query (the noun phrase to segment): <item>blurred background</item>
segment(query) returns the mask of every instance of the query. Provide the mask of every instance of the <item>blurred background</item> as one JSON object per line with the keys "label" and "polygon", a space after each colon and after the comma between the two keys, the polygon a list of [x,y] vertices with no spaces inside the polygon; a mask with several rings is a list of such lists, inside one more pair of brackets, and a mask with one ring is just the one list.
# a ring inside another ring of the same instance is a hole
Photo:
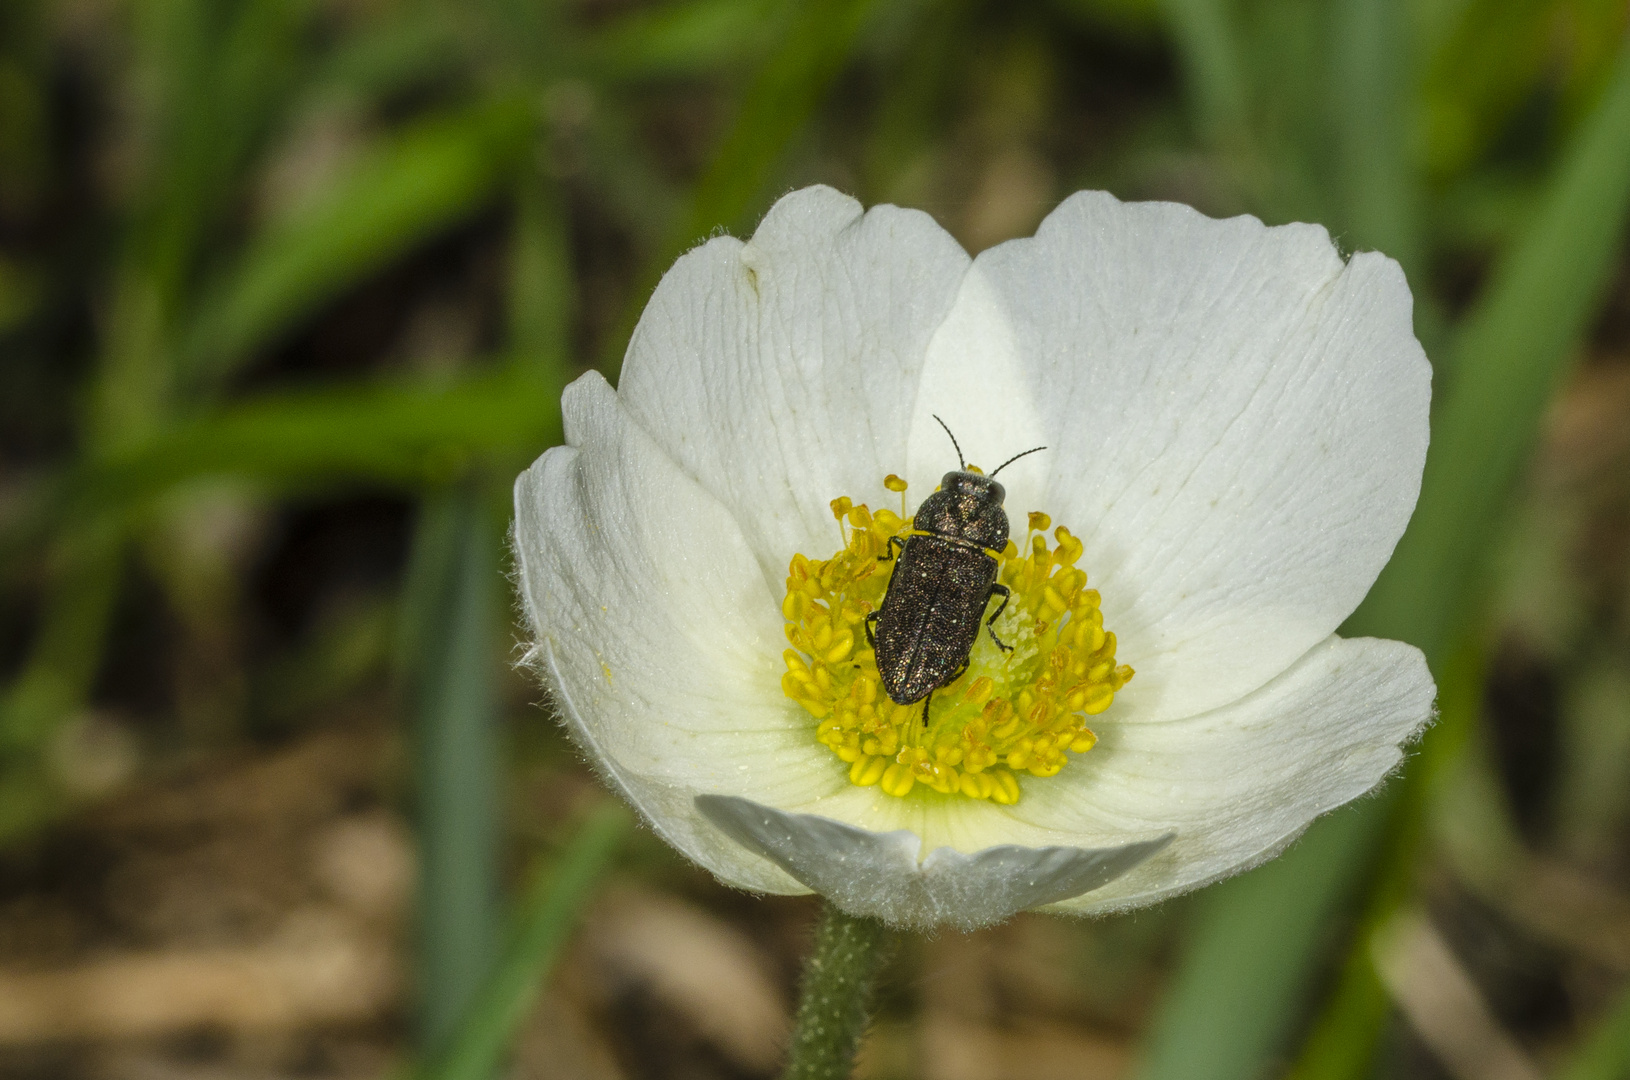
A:
{"label": "blurred background", "polygon": [[511,478],[558,437],[560,388],[591,366],[613,376],[642,301],[672,257],[718,228],[745,234],[779,191],[815,182],[929,211],[972,251],[1029,231],[1060,198],[1079,187],[1328,226],[1344,250],[1382,249],[1406,266],[1436,378],[1433,450],[1419,512],[1392,566],[1347,630],[1407,639],[1427,650],[1442,688],[1441,718],[1383,793],[1327,817],[1279,861],[1222,885],[1136,914],[1090,922],[1026,915],[996,930],[904,940],[888,972],[860,1073],[875,1080],[1630,1077],[1630,266],[1630,62],[1621,0],[9,0],[0,9],[0,1076],[46,1080],[753,1078],[776,1074],[817,905],[806,898],[754,898],[719,887],[609,805],[522,674],[505,539]]}

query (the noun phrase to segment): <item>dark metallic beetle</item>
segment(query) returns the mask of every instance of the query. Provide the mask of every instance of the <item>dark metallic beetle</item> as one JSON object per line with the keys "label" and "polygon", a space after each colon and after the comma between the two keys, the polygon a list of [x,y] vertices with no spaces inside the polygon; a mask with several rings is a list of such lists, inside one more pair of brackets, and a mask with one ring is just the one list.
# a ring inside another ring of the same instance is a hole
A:
{"label": "dark metallic beetle", "polygon": [[1009,523],[1003,507],[1006,491],[993,477],[1011,462],[1046,447],[1037,447],[1014,456],[987,476],[968,470],[956,440],[942,420],[935,416],[956,448],[960,468],[943,476],[940,489],[923,501],[905,538],[893,537],[880,561],[899,555],[880,610],[867,616],[866,626],[884,689],[897,705],[924,700],[923,722],[926,726],[933,691],[953,682],[966,670],[984,612],[993,595],[1002,595],[1002,604],[984,623],[993,641],[1006,652],[1012,649],[997,637],[992,626],[1010,600],[1009,588],[997,582],[998,560],[990,553],[1002,550],[1009,540]]}

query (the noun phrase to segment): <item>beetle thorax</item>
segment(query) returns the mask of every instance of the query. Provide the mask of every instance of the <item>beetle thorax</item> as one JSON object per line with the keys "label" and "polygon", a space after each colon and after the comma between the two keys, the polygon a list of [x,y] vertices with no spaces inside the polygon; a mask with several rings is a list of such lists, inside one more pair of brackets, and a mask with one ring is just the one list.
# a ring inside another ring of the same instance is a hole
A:
{"label": "beetle thorax", "polygon": [[915,529],[935,535],[965,540],[984,548],[1001,550],[1009,539],[1009,524],[1003,505],[1006,492],[1000,483],[984,475],[968,471],[951,471],[943,476],[940,489],[928,497],[919,508],[914,519]]}

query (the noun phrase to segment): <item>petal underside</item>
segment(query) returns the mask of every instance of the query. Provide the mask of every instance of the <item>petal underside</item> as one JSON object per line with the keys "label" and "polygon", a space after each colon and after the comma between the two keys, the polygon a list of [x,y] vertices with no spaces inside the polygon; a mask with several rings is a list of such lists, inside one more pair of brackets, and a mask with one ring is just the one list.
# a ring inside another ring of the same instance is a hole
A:
{"label": "petal underside", "polygon": [[740,797],[707,795],[697,797],[699,810],[730,837],[769,859],[850,914],[875,917],[894,927],[923,930],[946,924],[969,930],[1002,921],[1023,910],[1061,901],[1101,888],[1159,851],[1171,840],[1171,835],[1099,850],[1062,846],[1032,848],[1001,844],[967,854],[942,846],[920,860],[921,839],[911,831],[873,832],[817,815],[789,813]]}

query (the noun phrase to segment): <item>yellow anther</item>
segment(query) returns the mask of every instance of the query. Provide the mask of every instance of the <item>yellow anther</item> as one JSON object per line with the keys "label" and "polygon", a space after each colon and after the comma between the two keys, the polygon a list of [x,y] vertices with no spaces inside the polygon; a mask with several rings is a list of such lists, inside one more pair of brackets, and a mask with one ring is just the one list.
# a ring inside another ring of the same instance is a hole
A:
{"label": "yellow anther", "polygon": [[897,762],[887,766],[880,779],[880,786],[885,793],[897,797],[903,797],[909,793],[916,782],[916,778],[911,768]]}
{"label": "yellow anther", "polygon": [[866,615],[879,610],[897,561],[879,559],[892,538],[916,535],[904,511],[904,481],[891,474],[884,487],[902,494],[901,514],[869,508],[844,497],[832,500],[831,509],[844,528],[844,548],[825,561],[797,554],[790,560],[782,609],[790,648],[784,652],[783,693],[812,717],[814,738],[844,764],[850,781],[904,799],[919,786],[932,793],[1012,804],[1022,796],[1017,772],[1044,779],[1066,767],[1070,754],[1090,751],[1097,737],[1082,724],[1082,717],[1103,712],[1134,672],[1116,663],[1114,635],[1104,630],[1098,591],[1085,588],[1087,574],[1074,566],[1082,545],[1063,525],[1052,531],[1057,546],[1051,551],[1045,534],[1052,520],[1041,512],[1029,514],[1028,558],[1011,537],[1000,555],[1000,580],[1013,591],[1009,607],[994,629],[1014,651],[1002,652],[982,634],[968,657],[967,672],[935,694],[930,727],[924,728],[921,702],[900,705],[883,694],[874,652],[864,638]]}
{"label": "yellow anther", "polygon": [[845,629],[839,634],[835,635],[830,646],[822,656],[828,664],[837,664],[847,658],[854,644],[854,636],[851,630]]}
{"label": "yellow anther", "polygon": [[880,756],[866,756],[858,759],[853,763],[849,771],[849,780],[857,786],[869,786],[877,784],[882,778],[888,766],[887,760]]}
{"label": "yellow anther", "polygon": [[959,789],[961,793],[971,798],[980,799],[986,799],[990,797],[993,785],[989,776],[964,772],[960,778]]}

